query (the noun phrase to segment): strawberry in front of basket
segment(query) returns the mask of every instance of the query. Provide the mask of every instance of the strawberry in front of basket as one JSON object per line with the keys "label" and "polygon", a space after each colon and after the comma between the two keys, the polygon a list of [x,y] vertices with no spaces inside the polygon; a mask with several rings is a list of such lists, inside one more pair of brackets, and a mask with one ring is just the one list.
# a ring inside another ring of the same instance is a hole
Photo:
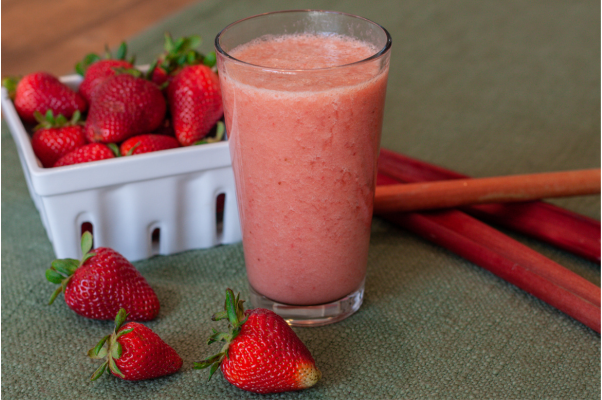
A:
{"label": "strawberry in front of basket", "polygon": [[100,56],[94,53],[86,55],[82,61],[76,64],[75,69],[77,73],[84,77],[79,87],[79,92],[86,101],[90,103],[95,92],[102,83],[107,79],[117,74],[116,68],[121,68],[130,69],[134,68],[134,56],[130,60],[126,60],[127,48],[127,44],[122,42],[114,57],[107,48],[104,59]]}
{"label": "strawberry in front of basket", "polygon": [[72,151],[86,144],[87,142],[84,134],[83,123],[79,120],[81,115],[79,111],[74,112],[71,120],[68,120],[61,114],[55,117],[52,111],[50,110],[44,115],[35,111],[36,120],[40,123],[34,128],[35,132],[31,140],[32,149],[37,157],[45,168],[49,168],[53,166],[59,158]]}
{"label": "strawberry in front of basket", "polygon": [[132,69],[124,70],[117,69],[117,74],[105,80],[96,91],[88,115],[85,128],[87,138],[90,142],[117,143],[136,135],[151,132],[163,124],[166,111],[166,104],[163,94],[157,85],[146,78],[140,71]]}
{"label": "strawberry in front of basket", "polygon": [[115,145],[111,144],[108,145],[100,143],[88,143],[64,155],[56,161],[52,167],[59,167],[96,161],[114,158],[116,157],[116,152],[109,145]]}
{"label": "strawberry in front of basket", "polygon": [[14,78],[7,78],[2,81],[2,85],[8,90],[10,96],[14,101],[15,108],[20,117],[25,123],[36,124],[35,111],[44,114],[50,109],[55,116],[61,114],[69,120],[77,110],[81,113],[86,111],[88,107],[87,103],[83,97],[63,83],[56,77],[46,72],[38,72],[29,74],[20,79]]}
{"label": "strawberry in front of basket", "polygon": [[223,115],[223,107],[218,75],[208,66],[201,64],[185,66],[176,74],[167,88],[168,99],[174,130],[177,138],[181,145],[188,146],[204,138]]}
{"label": "strawberry in front of basket", "polygon": [[231,289],[227,289],[226,296],[225,309],[211,317],[216,321],[226,318],[230,324],[230,332],[218,332],[214,330],[214,334],[209,338],[208,343],[226,342],[219,353],[199,363],[195,363],[194,368],[199,369],[211,367],[209,379],[219,367],[227,381],[241,389],[264,394],[305,389],[315,385],[321,377],[321,373],[317,368],[314,360],[309,351],[282,317],[269,310],[260,308],[244,311],[243,301],[236,297]]}
{"label": "strawberry in front of basket", "polygon": [[62,291],[67,305],[78,314],[88,318],[100,320],[112,320],[121,308],[125,308],[129,314],[128,319],[132,321],[146,321],[154,319],[158,314],[160,308],[159,301],[155,293],[145,279],[127,259],[117,252],[109,248],[102,247],[91,250],[92,246],[92,236],[88,231],[82,235],[81,248],[83,256],[81,261],[70,259],[55,260],[45,274],[48,281],[60,285],[50,298],[50,305]]}
{"label": "strawberry in front of basket", "polygon": [[176,351],[162,340],[159,336],[146,326],[135,322],[130,322],[123,325],[128,316],[125,309],[120,309],[115,318],[115,328],[112,334],[103,337],[97,345],[88,351],[88,356],[94,359],[105,359],[104,363],[92,374],[91,380],[96,380],[108,369],[115,376],[125,380],[135,381],[155,378],[175,373],[181,368],[183,361]]}
{"label": "strawberry in front of basket", "polygon": [[174,137],[160,134],[145,134],[132,137],[123,142],[120,147],[120,152],[121,156],[126,156],[151,152],[170,149],[179,147],[179,142]]}

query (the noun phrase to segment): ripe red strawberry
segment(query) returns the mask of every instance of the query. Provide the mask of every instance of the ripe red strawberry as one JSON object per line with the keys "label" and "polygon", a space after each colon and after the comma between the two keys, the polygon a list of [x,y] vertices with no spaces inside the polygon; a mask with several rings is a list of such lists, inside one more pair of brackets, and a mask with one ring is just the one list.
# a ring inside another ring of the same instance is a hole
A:
{"label": "ripe red strawberry", "polygon": [[174,41],[170,33],[165,34],[164,48],[165,50],[151,67],[152,73],[152,81],[163,88],[172,79],[176,72],[187,65],[202,64],[212,67],[216,62],[216,57],[214,52],[205,55],[194,49],[201,44],[201,38],[195,35],[187,37],[181,37]]}
{"label": "ripe red strawberry", "polygon": [[114,58],[107,48],[105,59],[101,59],[96,53],[89,54],[80,62],[75,67],[77,72],[85,77],[79,87],[79,92],[86,101],[90,103],[93,95],[100,85],[108,78],[117,74],[115,68],[122,68],[129,69],[134,68],[133,63],[133,59],[127,62],[125,59],[127,51],[127,46],[125,42],[122,42]]}
{"label": "ripe red strawberry", "polygon": [[191,65],[183,68],[173,79],[167,88],[168,99],[175,133],[178,140],[183,146],[188,146],[203,138],[223,115],[223,108],[218,76],[207,65]]}
{"label": "ripe red strawberry", "polygon": [[101,142],[105,143],[120,142],[132,136],[143,133],[150,132],[159,127],[163,123],[166,111],[166,104],[161,90],[153,83],[141,77],[140,72],[128,69],[127,73],[121,73],[105,80],[95,93],[94,98],[89,111],[85,129],[87,139],[92,142]]}
{"label": "ripe red strawberry", "polygon": [[86,71],[84,79],[79,88],[79,93],[90,103],[95,92],[106,79],[117,74],[115,68],[125,68],[129,69],[134,67],[132,64],[124,60],[111,60],[101,60],[91,65]]}
{"label": "ripe red strawberry", "polygon": [[157,66],[153,68],[153,70],[151,80],[154,83],[158,86],[161,87],[169,81],[170,77],[170,75],[162,68]]}
{"label": "ripe red strawberry", "polygon": [[64,155],[54,163],[53,167],[57,167],[70,165],[84,163],[101,160],[115,158],[115,152],[105,144],[99,143],[89,143],[77,148],[74,150]]}
{"label": "ripe red strawberry", "polygon": [[92,235],[86,231],[82,236],[81,246],[83,257],[81,261],[72,259],[56,260],[52,262],[52,267],[45,272],[48,281],[61,285],[51,296],[50,305],[62,291],[68,306],[78,314],[88,318],[102,320],[111,320],[116,315],[120,308],[125,308],[129,313],[129,319],[135,321],[146,321],[154,319],[158,314],[160,307],[157,296],[144,278],[129,261],[117,252],[109,248],[102,247],[91,250],[92,244]]}
{"label": "ripe red strawberry", "polygon": [[108,367],[110,372],[121,379],[135,381],[155,378],[175,373],[181,368],[183,361],[173,348],[166,344],[159,336],[146,326],[135,322],[131,322],[123,325],[127,317],[126,310],[121,308],[115,319],[115,328],[112,334],[106,336],[93,348],[88,351],[88,356],[94,359],[107,359],[92,375],[90,380],[96,380],[103,374]]}
{"label": "ripe red strawberry", "polygon": [[231,326],[230,333],[216,332],[209,338],[208,344],[220,341],[226,342],[220,353],[194,365],[197,370],[211,366],[209,380],[220,365],[224,377],[232,384],[241,389],[261,394],[305,389],[315,385],[321,377],[321,373],[317,368],[314,360],[309,351],[282,317],[269,310],[264,309],[244,310],[243,301],[233,294],[232,289],[227,289],[225,310],[213,315],[212,320],[228,319]]}
{"label": "ripe red strawberry", "polygon": [[120,147],[120,152],[122,156],[139,154],[175,148],[179,147],[179,142],[174,137],[157,134],[144,134],[131,137],[123,142]]}
{"label": "ripe red strawberry", "polygon": [[34,113],[37,111],[41,113],[45,113],[51,109],[54,115],[63,114],[67,119],[71,118],[75,111],[85,112],[87,109],[87,103],[80,95],[61,82],[54,76],[45,72],[37,72],[25,76],[17,82],[10,78],[3,81],[3,85],[12,93],[14,87],[14,105],[17,112],[24,122],[34,124],[36,121]]}
{"label": "ripe red strawberry", "polygon": [[68,153],[88,143],[85,138],[83,127],[79,121],[80,115],[79,111],[75,111],[70,122],[60,113],[56,118],[50,109],[48,111],[44,117],[36,111],[36,118],[40,124],[36,127],[36,131],[33,136],[31,142],[32,147],[35,154],[45,168],[52,167],[59,158]]}

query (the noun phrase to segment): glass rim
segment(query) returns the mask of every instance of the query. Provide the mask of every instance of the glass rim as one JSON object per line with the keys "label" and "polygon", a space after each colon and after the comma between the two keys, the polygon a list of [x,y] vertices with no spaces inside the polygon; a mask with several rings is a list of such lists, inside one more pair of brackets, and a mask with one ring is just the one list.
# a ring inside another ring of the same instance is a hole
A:
{"label": "glass rim", "polygon": [[[227,58],[238,63],[268,71],[297,72],[322,71],[335,69],[353,66],[371,61],[376,59],[387,53],[392,44],[392,38],[389,32],[381,25],[369,19],[357,15],[336,11],[312,9],[297,9],[293,10],[288,10],[268,12],[254,15],[241,19],[229,24],[216,35],[214,42],[215,47],[218,53]],[[385,46],[374,54],[367,58],[350,63],[329,67],[310,69],[289,69],[269,67],[250,63],[240,60],[232,56],[221,47],[220,42],[220,37],[230,28],[238,24],[248,20],[274,14],[291,13],[308,13],[315,12],[323,13],[338,14],[359,19],[379,27],[386,34],[386,41]]]}

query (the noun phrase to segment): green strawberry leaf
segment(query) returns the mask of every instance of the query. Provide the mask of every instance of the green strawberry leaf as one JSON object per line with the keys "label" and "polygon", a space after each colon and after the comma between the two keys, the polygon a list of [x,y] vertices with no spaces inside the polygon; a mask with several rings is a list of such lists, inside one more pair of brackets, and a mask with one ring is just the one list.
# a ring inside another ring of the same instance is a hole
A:
{"label": "green strawberry leaf", "polygon": [[45,116],[41,114],[37,109],[35,112],[34,110],[34,116],[36,120],[39,124],[40,123],[46,122]]}
{"label": "green strawberry leaf", "polygon": [[121,377],[121,378],[125,378],[125,377],[121,371],[120,371],[112,357],[109,357],[108,361],[109,363],[109,369],[115,374]]}
{"label": "green strawberry leaf", "polygon": [[108,353],[108,350],[104,347],[100,349],[97,354],[95,352],[94,354],[94,349],[92,349],[88,351],[88,355],[90,358],[97,359],[105,359]]}
{"label": "green strawberry leaf", "polygon": [[213,67],[216,63],[216,53],[213,51],[212,51],[205,56],[203,60],[203,64],[209,67]]}
{"label": "green strawberry leaf", "polygon": [[236,306],[234,294],[231,289],[227,289],[226,294],[226,301],[225,308],[227,312],[229,322],[233,328],[237,328],[239,322],[236,310]]}
{"label": "green strawberry leaf", "polygon": [[61,114],[59,114],[55,119],[55,124],[61,127],[68,123],[67,119]]}
{"label": "green strawberry leaf", "polygon": [[14,100],[16,89],[16,88],[21,77],[9,77],[2,79],[2,83],[1,81],[2,86],[6,88],[8,92],[10,98]]}
{"label": "green strawberry leaf", "polygon": [[225,126],[223,122],[219,120],[216,124],[215,128],[216,130],[215,137],[207,137],[198,141],[194,142],[193,145],[199,145],[203,144],[214,143],[222,141],[223,138],[225,133]]}
{"label": "green strawberry leaf", "polygon": [[188,65],[189,64],[193,64],[196,61],[197,57],[197,53],[193,50],[192,50],[188,52],[186,56]]}
{"label": "green strawberry leaf", "polygon": [[106,370],[108,363],[108,361],[105,361],[91,376],[91,381],[93,381],[97,379],[101,376],[103,375],[103,374]]}
{"label": "green strawberry leaf", "polygon": [[175,46],[173,39],[170,33],[166,32],[164,36],[165,38],[165,50],[168,52],[172,52]]}
{"label": "green strawberry leaf", "polygon": [[118,147],[115,143],[108,143],[107,145],[111,150],[114,153],[115,157],[121,157],[121,154]]}
{"label": "green strawberry leaf", "polygon": [[93,242],[93,238],[91,233],[87,231],[83,233],[81,241],[81,246],[82,254],[85,256],[92,248]]}
{"label": "green strawberry leaf", "polygon": [[216,372],[220,365],[220,362],[217,362],[213,364],[210,371],[208,380],[210,380],[215,372]]}
{"label": "green strawberry leaf", "polygon": [[61,273],[66,276],[71,276],[75,271],[79,265],[79,261],[74,259],[58,259],[51,262],[51,267],[55,270]]}
{"label": "green strawberry leaf", "polygon": [[122,347],[120,343],[119,342],[115,342],[111,349],[111,357],[115,359],[119,359],[121,357],[122,353]]}
{"label": "green strawberry leaf", "polygon": [[85,77],[85,69],[82,64],[82,62],[78,62],[77,64],[76,62],[75,69],[76,73],[83,77],[84,75]]}
{"label": "green strawberry leaf", "polygon": [[179,37],[175,42],[174,46],[174,50],[177,51],[181,50],[184,45],[186,42],[185,37]]}
{"label": "green strawberry leaf", "polygon": [[231,335],[229,333],[221,332],[217,332],[215,333],[209,337],[207,344],[209,345],[216,342],[222,341],[226,342],[230,340]]}
{"label": "green strawberry leaf", "polygon": [[46,273],[46,278],[49,282],[57,284],[61,284],[63,279],[64,279],[64,276],[52,269],[47,269],[45,275]]}
{"label": "green strawberry leaf", "polygon": [[131,332],[135,329],[134,328],[130,328],[128,329],[122,330],[117,333],[116,337],[115,341],[116,340],[122,336]]}
{"label": "green strawberry leaf", "polygon": [[45,119],[48,123],[53,124],[55,120],[52,109],[48,109],[46,113],[45,114]]}
{"label": "green strawberry leaf", "polygon": [[82,265],[89,259],[97,254],[95,253],[86,253],[82,259],[81,264]]}
{"label": "green strawberry leaf", "polygon": [[74,125],[78,123],[81,117],[81,112],[78,110],[76,110],[73,114],[71,119],[70,122],[70,123]]}
{"label": "green strawberry leaf", "polygon": [[102,59],[101,58],[98,54],[92,53],[90,53],[85,56],[82,61],[78,62],[75,66],[75,69],[78,74],[82,76],[85,76],[86,70],[87,70],[89,66],[98,61]]}
{"label": "green strawberry leaf", "polygon": [[115,59],[120,60],[125,60],[126,55],[127,51],[127,46],[126,42],[122,42],[119,47],[115,56]]}
{"label": "green strawberry leaf", "polygon": [[201,45],[202,41],[201,37],[197,35],[192,35],[187,38],[188,42],[188,47],[193,49],[196,48]]}
{"label": "green strawberry leaf", "polygon": [[135,144],[135,145],[130,148],[126,154],[126,156],[131,156],[135,150],[136,148],[140,146],[141,142],[140,141]]}
{"label": "green strawberry leaf", "polygon": [[94,359],[100,359],[105,358],[107,354],[107,350],[104,346],[106,342],[110,337],[112,335],[107,335],[100,340],[96,346],[88,351],[88,356]]}
{"label": "green strawberry leaf", "polygon": [[212,315],[211,320],[213,321],[217,321],[228,318],[228,315],[226,311],[224,310],[223,310]]}
{"label": "green strawberry leaf", "polygon": [[121,327],[127,318],[128,314],[124,308],[121,308],[118,312],[115,319],[115,332],[118,332],[120,327]]}
{"label": "green strawberry leaf", "polygon": [[221,359],[223,359],[224,354],[223,353],[219,353],[206,359],[200,362],[194,362],[193,367],[195,369],[203,369],[208,367],[217,362]]}
{"label": "green strawberry leaf", "polygon": [[177,58],[177,62],[176,63],[180,66],[184,66],[186,63],[187,59],[188,59],[186,54],[182,54]]}

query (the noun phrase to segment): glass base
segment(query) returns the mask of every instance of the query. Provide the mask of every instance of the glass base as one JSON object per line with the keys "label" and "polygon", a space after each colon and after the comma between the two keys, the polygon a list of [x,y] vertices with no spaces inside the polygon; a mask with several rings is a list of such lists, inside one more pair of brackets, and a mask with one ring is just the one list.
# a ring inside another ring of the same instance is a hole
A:
{"label": "glass base", "polygon": [[273,311],[284,318],[290,326],[309,327],[328,325],[342,320],[348,317],[357,311],[361,306],[363,299],[365,279],[356,291],[336,301],[327,304],[307,306],[290,305],[277,302],[270,299],[258,293],[249,284],[250,297],[250,301],[253,306],[257,308],[265,308]]}

